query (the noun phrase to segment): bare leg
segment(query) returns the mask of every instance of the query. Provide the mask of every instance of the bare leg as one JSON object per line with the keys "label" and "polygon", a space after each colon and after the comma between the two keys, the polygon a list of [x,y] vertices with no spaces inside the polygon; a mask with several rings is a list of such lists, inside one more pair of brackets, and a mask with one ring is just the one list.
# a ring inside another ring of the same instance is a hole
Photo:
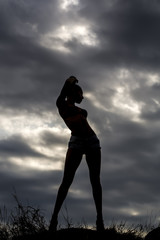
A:
{"label": "bare leg", "polygon": [[103,220],[102,209],[102,189],[100,179],[101,158],[101,153],[100,149],[96,149],[92,151],[91,151],[86,154],[86,159],[89,169],[90,181],[91,181],[93,196],[96,208],[97,214],[97,230],[104,230]]}
{"label": "bare leg", "polygon": [[72,183],[75,173],[80,163],[82,158],[82,154],[78,151],[74,149],[68,149],[66,156],[64,171],[64,175],[62,181],[62,182],[59,188],[55,205],[54,210],[50,224],[50,225],[49,229],[52,231],[56,230],[58,214],[65,199],[67,195],[69,188]]}

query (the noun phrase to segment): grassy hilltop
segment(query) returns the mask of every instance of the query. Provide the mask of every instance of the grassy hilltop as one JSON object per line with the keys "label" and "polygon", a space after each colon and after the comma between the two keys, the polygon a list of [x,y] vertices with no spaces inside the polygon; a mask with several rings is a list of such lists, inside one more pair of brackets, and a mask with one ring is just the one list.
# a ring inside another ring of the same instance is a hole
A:
{"label": "grassy hilltop", "polygon": [[57,232],[51,233],[48,230],[48,225],[45,219],[41,213],[40,209],[29,206],[23,206],[15,195],[15,201],[16,199],[17,206],[14,211],[8,215],[6,208],[0,209],[0,240],[51,240],[63,240],[67,239],[72,240],[92,240],[96,239],[101,240],[99,239],[114,240],[142,240],[145,238],[145,234],[155,227],[150,225],[152,224],[144,225],[140,224],[131,226],[129,226],[125,223],[113,224],[109,227],[107,227],[103,233],[96,231],[94,227],[90,229],[84,224],[77,226],[70,222],[68,216],[65,218],[66,222],[66,228],[59,227]]}
{"label": "grassy hilltop", "polygon": [[144,238],[139,237],[132,233],[119,233],[117,232],[113,229],[106,229],[105,232],[101,233],[98,233],[97,231],[89,229],[81,228],[72,228],[68,229],[61,229],[51,235],[48,231],[37,234],[23,236],[15,238],[13,239],[18,240],[55,240],[62,240],[66,239],[73,240],[95,240],[93,239],[99,240],[103,239],[110,240],[141,240]]}

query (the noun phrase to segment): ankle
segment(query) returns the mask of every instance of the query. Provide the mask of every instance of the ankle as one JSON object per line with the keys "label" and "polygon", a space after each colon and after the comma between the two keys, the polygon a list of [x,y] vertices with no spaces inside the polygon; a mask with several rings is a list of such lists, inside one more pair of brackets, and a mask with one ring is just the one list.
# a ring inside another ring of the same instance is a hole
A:
{"label": "ankle", "polygon": [[101,218],[97,218],[96,223],[96,227],[98,232],[103,232],[105,230],[104,223],[102,217]]}
{"label": "ankle", "polygon": [[58,215],[53,213],[51,220],[51,222],[54,222],[58,220]]}
{"label": "ankle", "polygon": [[53,231],[53,232],[57,230],[58,221],[58,217],[56,216],[52,216],[52,218],[50,222],[49,231]]}
{"label": "ankle", "polygon": [[102,214],[97,214],[97,221],[103,221],[103,217]]}

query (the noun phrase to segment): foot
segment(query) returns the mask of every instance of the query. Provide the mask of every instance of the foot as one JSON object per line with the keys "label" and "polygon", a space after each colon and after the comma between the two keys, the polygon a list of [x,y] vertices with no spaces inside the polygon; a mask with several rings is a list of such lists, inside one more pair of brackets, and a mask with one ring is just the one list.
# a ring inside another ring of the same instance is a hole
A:
{"label": "foot", "polygon": [[58,221],[57,218],[55,219],[52,218],[51,223],[50,221],[49,232],[56,232],[57,230]]}
{"label": "foot", "polygon": [[101,232],[105,231],[103,220],[104,219],[98,219],[97,217],[96,224],[96,228],[98,232]]}

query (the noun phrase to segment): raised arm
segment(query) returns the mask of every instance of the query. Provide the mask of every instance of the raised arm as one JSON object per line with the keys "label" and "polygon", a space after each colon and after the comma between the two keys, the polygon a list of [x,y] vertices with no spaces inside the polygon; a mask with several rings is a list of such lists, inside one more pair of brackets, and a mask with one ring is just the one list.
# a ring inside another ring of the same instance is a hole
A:
{"label": "raised arm", "polygon": [[63,105],[68,94],[71,90],[73,85],[79,82],[78,81],[76,78],[77,77],[72,76],[70,77],[66,80],[64,85],[62,89],[58,98],[57,99],[56,104],[58,108]]}

